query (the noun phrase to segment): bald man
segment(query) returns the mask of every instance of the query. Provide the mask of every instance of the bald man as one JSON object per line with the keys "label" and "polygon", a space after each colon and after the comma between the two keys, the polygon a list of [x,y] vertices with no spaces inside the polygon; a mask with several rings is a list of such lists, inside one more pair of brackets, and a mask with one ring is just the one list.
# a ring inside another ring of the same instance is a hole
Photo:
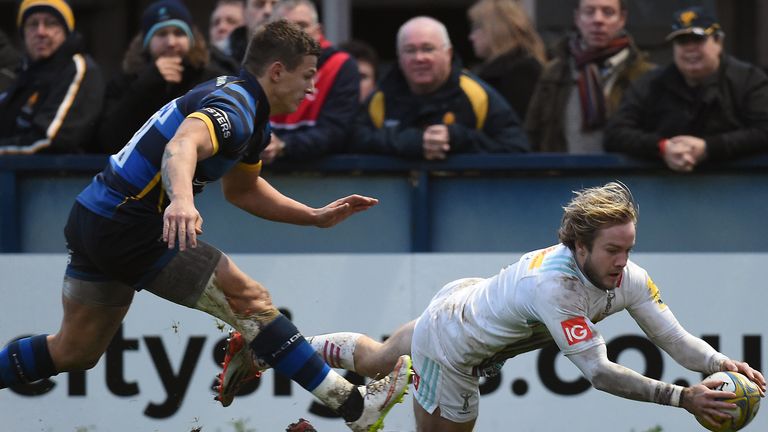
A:
{"label": "bald man", "polygon": [[521,128],[519,119],[503,97],[482,80],[463,70],[461,63],[453,54],[452,45],[446,27],[434,18],[419,15],[400,26],[397,36],[398,67],[383,77],[373,95],[367,100],[365,109],[360,111],[349,146],[349,152],[387,154],[429,160],[443,160],[453,153],[508,153],[529,151],[529,143]]}

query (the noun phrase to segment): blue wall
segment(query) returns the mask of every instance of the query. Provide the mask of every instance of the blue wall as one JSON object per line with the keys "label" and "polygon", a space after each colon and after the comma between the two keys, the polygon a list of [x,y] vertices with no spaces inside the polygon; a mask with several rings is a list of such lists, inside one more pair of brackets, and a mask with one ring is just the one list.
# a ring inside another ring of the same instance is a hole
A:
{"label": "blue wall", "polygon": [[[619,179],[630,186],[640,206],[637,251],[649,252],[768,252],[768,174],[766,157],[685,175],[672,173],[657,164],[630,160],[614,155],[586,156],[541,155],[452,156],[447,162],[412,162],[381,157],[338,156],[310,164],[281,165],[267,170],[263,176],[285,194],[316,207],[348,194],[359,193],[379,198],[381,204],[331,229],[292,226],[259,220],[226,203],[218,184],[210,184],[196,202],[204,218],[204,239],[230,253],[357,252],[519,252],[555,243],[562,207],[571,197],[571,190]],[[4,252],[65,252],[62,229],[74,197],[106,161],[100,156],[0,157],[0,250]]]}

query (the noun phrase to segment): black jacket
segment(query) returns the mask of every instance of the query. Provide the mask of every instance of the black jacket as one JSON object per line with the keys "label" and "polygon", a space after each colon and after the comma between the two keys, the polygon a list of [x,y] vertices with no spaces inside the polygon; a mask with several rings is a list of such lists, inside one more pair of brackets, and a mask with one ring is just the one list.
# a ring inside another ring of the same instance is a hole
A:
{"label": "black jacket", "polygon": [[4,91],[12,85],[16,78],[16,69],[18,68],[20,60],[20,56],[5,33],[0,30],[0,92]]}
{"label": "black jacket", "polygon": [[71,33],[60,47],[51,57],[31,63],[26,58],[14,84],[0,96],[0,152],[20,153],[24,154],[37,152],[56,153],[77,153],[86,148],[92,137],[101,108],[104,83],[100,69],[90,56],[84,54],[80,36],[76,33]]}
{"label": "black jacket", "polygon": [[210,53],[210,62],[213,67],[222,70],[226,75],[237,76],[239,75],[241,67],[240,62],[230,55],[227,54],[214,46],[209,47]]}
{"label": "black jacket", "polygon": [[515,49],[478,66],[475,70],[477,76],[488,83],[502,95],[512,107],[520,119],[525,119],[528,106],[538,80],[543,68],[542,64],[534,57],[517,49]]}
{"label": "black jacket", "polygon": [[437,124],[448,124],[451,153],[480,153],[529,152],[530,146],[519,119],[501,95],[486,83],[475,76],[462,70],[458,59],[454,58],[451,74],[447,82],[434,93],[427,95],[416,95],[412,94],[402,73],[398,67],[393,68],[380,82],[377,89],[368,99],[356,118],[353,136],[349,144],[349,151],[355,153],[370,153],[389,154],[415,158],[423,158],[423,132],[426,127]]}
{"label": "black jacket", "polygon": [[651,73],[637,81],[626,94],[618,111],[608,124],[605,137],[606,151],[621,152],[640,157],[660,158],[658,143],[661,139],[681,135],[692,135],[706,140],[708,161],[721,161],[768,150],[768,76],[757,67],[724,55],[717,75],[709,82],[694,89],[687,85],[674,63],[663,69]]}
{"label": "black jacket", "polygon": [[248,39],[248,31],[247,26],[241,26],[234,29],[230,34],[229,38],[231,57],[238,63],[242,63],[246,53],[249,40]]}
{"label": "black jacket", "polygon": [[112,154],[120,150],[140,127],[158,110],[171,100],[184,94],[199,84],[224,74],[222,70],[210,65],[201,67],[194,67],[185,61],[182,82],[175,84],[167,83],[153,62],[144,54],[135,53],[144,57],[144,66],[137,72],[121,72],[107,84],[104,106],[104,113],[99,126],[97,151]]}

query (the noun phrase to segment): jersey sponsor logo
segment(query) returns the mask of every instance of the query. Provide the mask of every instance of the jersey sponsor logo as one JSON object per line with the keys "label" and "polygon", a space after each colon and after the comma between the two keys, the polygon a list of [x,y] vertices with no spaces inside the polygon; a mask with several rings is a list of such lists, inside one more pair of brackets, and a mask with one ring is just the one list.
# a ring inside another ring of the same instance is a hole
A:
{"label": "jersey sponsor logo", "polygon": [[649,294],[653,302],[656,303],[660,310],[666,308],[666,305],[661,298],[659,289],[655,284],[650,277],[647,277],[646,285],[649,291]]}
{"label": "jersey sponsor logo", "polygon": [[578,317],[560,322],[569,345],[572,345],[591,339],[593,335],[584,317]]}
{"label": "jersey sponsor logo", "polygon": [[209,113],[211,117],[215,124],[219,127],[222,137],[226,139],[230,137],[232,128],[229,120],[227,114],[223,111],[219,109],[210,107],[205,107],[204,110]]}
{"label": "jersey sponsor logo", "polygon": [[541,267],[543,263],[545,255],[558,247],[556,246],[552,246],[538,252],[532,259],[528,269],[531,270]]}

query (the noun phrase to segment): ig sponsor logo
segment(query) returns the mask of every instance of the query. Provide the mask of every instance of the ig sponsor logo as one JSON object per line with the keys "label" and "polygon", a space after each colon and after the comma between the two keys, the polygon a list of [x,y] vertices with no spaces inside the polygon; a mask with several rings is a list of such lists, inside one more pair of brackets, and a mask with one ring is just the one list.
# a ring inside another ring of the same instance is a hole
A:
{"label": "ig sponsor logo", "polygon": [[592,338],[592,333],[586,322],[585,317],[578,317],[560,322],[569,345],[573,345]]}

